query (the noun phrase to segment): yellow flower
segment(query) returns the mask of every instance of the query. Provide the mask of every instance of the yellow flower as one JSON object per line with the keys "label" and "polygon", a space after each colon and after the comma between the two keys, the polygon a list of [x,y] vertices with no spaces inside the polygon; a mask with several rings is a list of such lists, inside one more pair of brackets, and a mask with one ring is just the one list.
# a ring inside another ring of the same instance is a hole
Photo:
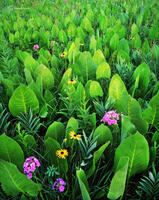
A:
{"label": "yellow flower", "polygon": [[67,54],[68,53],[64,52],[61,54],[61,57],[65,57]]}
{"label": "yellow flower", "polygon": [[68,155],[68,151],[65,149],[60,149],[62,150],[58,150],[56,151],[56,155],[60,158],[65,159]]}
{"label": "yellow flower", "polygon": [[130,37],[131,40],[135,39],[133,38],[135,37]]}
{"label": "yellow flower", "polygon": [[64,141],[65,143],[67,140],[67,138],[65,138]]}
{"label": "yellow flower", "polygon": [[80,42],[80,46],[83,46],[85,44],[81,43]]}
{"label": "yellow flower", "polygon": [[79,139],[81,139],[81,135],[76,134],[74,131],[71,131],[70,134],[71,139],[81,140]]}
{"label": "yellow flower", "polygon": [[70,80],[69,79],[68,84],[75,84],[77,82],[74,80]]}

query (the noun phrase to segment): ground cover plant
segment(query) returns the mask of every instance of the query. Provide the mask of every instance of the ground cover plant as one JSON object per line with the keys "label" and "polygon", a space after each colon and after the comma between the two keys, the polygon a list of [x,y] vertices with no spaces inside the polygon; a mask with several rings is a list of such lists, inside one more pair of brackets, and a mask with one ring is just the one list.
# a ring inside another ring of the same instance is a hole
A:
{"label": "ground cover plant", "polygon": [[70,0],[46,0],[42,1],[32,0],[1,1],[0,18],[0,188],[0,199],[27,199],[58,200],[75,199],[79,200],[112,199],[150,200],[159,198],[159,106],[159,2],[155,0],[129,0],[80,0],[76,1]]}

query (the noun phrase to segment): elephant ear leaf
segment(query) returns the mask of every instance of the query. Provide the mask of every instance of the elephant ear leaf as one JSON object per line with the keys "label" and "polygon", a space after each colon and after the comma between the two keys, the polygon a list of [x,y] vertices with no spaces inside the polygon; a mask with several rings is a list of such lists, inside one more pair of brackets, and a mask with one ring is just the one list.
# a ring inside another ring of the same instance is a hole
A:
{"label": "elephant ear leaf", "polygon": [[118,164],[114,177],[112,179],[108,195],[107,197],[110,199],[117,199],[124,194],[126,179],[128,171],[129,159],[128,157],[121,157]]}
{"label": "elephant ear leaf", "polygon": [[9,162],[13,163],[17,165],[19,169],[21,169],[23,165],[24,161],[24,155],[22,150],[20,146],[16,141],[9,137],[4,134],[3,133],[0,137],[0,159],[2,159]]}
{"label": "elephant ear leaf", "polygon": [[31,107],[34,113],[38,113],[39,109],[39,103],[37,98],[35,94],[32,89],[31,89],[25,85],[22,84],[17,88],[16,89],[13,93],[9,101],[9,109],[11,113],[13,116],[17,116],[22,113],[27,113]]}
{"label": "elephant ear leaf", "polygon": [[21,173],[14,164],[8,162],[0,159],[0,180],[2,188],[7,195],[9,195],[14,196],[19,194],[20,193],[31,196],[32,197],[36,197],[41,189],[41,185],[39,184],[34,183],[33,181],[27,178],[27,176]]}
{"label": "elephant ear leaf", "polygon": [[116,171],[118,163],[120,159],[120,158],[124,156],[129,157],[129,167],[128,178],[137,173],[139,173],[147,169],[149,161],[149,147],[147,141],[144,136],[137,132],[137,133],[131,136],[126,139],[120,144],[116,150],[115,154],[114,163],[114,170]]}

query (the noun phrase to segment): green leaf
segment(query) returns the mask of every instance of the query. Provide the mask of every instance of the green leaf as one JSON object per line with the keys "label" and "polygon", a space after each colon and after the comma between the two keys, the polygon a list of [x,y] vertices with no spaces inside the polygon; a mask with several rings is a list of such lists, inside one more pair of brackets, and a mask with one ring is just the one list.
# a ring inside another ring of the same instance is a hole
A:
{"label": "green leaf", "polygon": [[111,70],[109,64],[105,62],[104,62],[100,64],[99,64],[97,69],[96,72],[96,76],[97,80],[101,78],[108,78],[109,79],[111,75]]}
{"label": "green leaf", "polygon": [[96,51],[95,52],[93,58],[94,62],[98,65],[104,62],[105,62],[105,58],[101,50],[99,49]]}
{"label": "green leaf", "polygon": [[54,78],[52,72],[44,65],[42,64],[38,66],[35,71],[35,76],[37,80],[38,78],[41,82],[41,84],[42,88],[47,89],[52,89],[54,86]]}
{"label": "green leaf", "polygon": [[128,54],[126,54],[128,53],[123,50],[120,50],[118,53],[117,58],[118,63],[120,61],[128,63],[130,62],[130,58]]}
{"label": "green leaf", "polygon": [[84,17],[81,23],[81,27],[87,32],[89,33],[93,31],[93,29],[91,23],[87,17]]}
{"label": "green leaf", "polygon": [[115,74],[111,79],[111,81],[109,87],[109,99],[113,104],[114,102],[114,108],[117,109],[118,112],[123,112],[123,114],[127,114],[128,110],[127,111],[128,107],[128,103],[131,97],[129,96],[126,88],[123,81],[122,80],[118,74]]}
{"label": "green leaf", "polygon": [[112,51],[113,53],[116,49],[117,50],[118,45],[119,41],[119,37],[118,34],[115,33],[112,37],[110,41],[110,48]]}
{"label": "green leaf", "polygon": [[97,140],[97,145],[100,146],[104,144],[108,141],[112,141],[113,137],[112,136],[111,130],[106,126],[103,124],[102,124],[96,128],[93,135],[93,138],[97,137],[96,142]]}
{"label": "green leaf", "polygon": [[[133,76],[133,81],[135,82],[136,79],[139,78],[138,88],[135,91],[135,95],[138,97],[143,97],[145,94],[148,88],[149,83],[150,79],[150,70],[149,66],[145,63],[143,63],[139,65],[135,70]],[[132,90],[134,86],[132,86],[130,90]]]}
{"label": "green leaf", "polygon": [[102,97],[103,95],[103,91],[99,83],[100,82],[94,81],[92,81],[90,85],[90,96],[93,98],[98,96]]}
{"label": "green leaf", "polygon": [[57,122],[55,121],[48,127],[45,137],[45,141],[48,137],[52,137],[51,138],[56,140],[61,144],[65,136],[65,130],[64,126],[61,122]]}
{"label": "green leaf", "polygon": [[122,118],[121,123],[122,121],[121,126],[121,142],[122,142],[128,137],[136,133],[136,128],[134,124],[130,121],[130,117],[123,115],[122,114]]}
{"label": "green leaf", "polygon": [[60,30],[59,35],[59,41],[62,43],[67,43],[68,41],[66,33],[62,30]]}
{"label": "green leaf", "polygon": [[19,169],[23,169],[22,168],[24,161],[24,154],[20,146],[16,141],[9,137],[4,134],[3,133],[0,137],[0,159],[2,159],[9,162],[13,163],[17,165]]}
{"label": "green leaf", "polygon": [[79,66],[81,73],[82,77],[83,75],[84,80],[88,81],[90,79],[95,79],[96,75],[97,64],[94,62],[91,56],[90,52],[84,51],[86,52],[81,53],[77,62],[78,66]]}
{"label": "green leaf", "polygon": [[126,179],[128,171],[129,159],[128,157],[121,157],[118,163],[118,164],[114,177],[112,179],[108,195],[106,196],[110,199],[117,199],[121,196],[123,196],[125,188],[126,183]]}
{"label": "green leaf", "polygon": [[36,68],[38,67],[39,63],[30,55],[26,56],[26,58],[24,60],[24,64],[25,68],[29,70],[32,74],[33,75]]}
{"label": "green leaf", "polygon": [[93,174],[95,170],[95,166],[98,161],[101,157],[103,153],[109,144],[110,142],[109,140],[108,142],[101,146],[98,150],[94,152],[93,157],[93,162],[91,168],[89,169],[88,174],[89,177],[93,175],[91,174]]}
{"label": "green leaf", "polygon": [[129,45],[127,40],[124,38],[123,38],[119,41],[117,49],[118,51],[122,50],[128,54],[129,56],[130,50]]}
{"label": "green leaf", "polygon": [[93,53],[97,50],[96,49],[97,42],[94,35],[92,35],[92,37],[90,39],[90,47],[89,45],[90,52],[92,49]]}
{"label": "green leaf", "polygon": [[114,165],[114,171],[117,171],[117,166],[120,159],[120,158],[124,156],[129,157],[129,167],[128,178],[137,173],[139,173],[147,169],[149,161],[149,148],[148,143],[144,136],[137,132],[137,133],[129,137],[122,142],[117,148],[115,152]]}
{"label": "green leaf", "polygon": [[131,121],[136,127],[139,132],[143,134],[146,134],[148,130],[148,126],[147,122],[143,119],[142,114],[141,108],[139,103],[133,98],[131,98],[128,104],[128,116],[129,116]]}
{"label": "green leaf", "polygon": [[142,52],[145,57],[150,51],[149,43],[147,39],[147,37],[142,46]]}
{"label": "green leaf", "polygon": [[149,125],[150,124],[151,124],[156,127],[157,131],[159,128],[159,93],[158,91],[157,95],[153,96],[150,101],[149,104],[148,108],[143,111],[143,119],[147,121]]}
{"label": "green leaf", "polygon": [[3,160],[0,160],[0,180],[2,188],[7,195],[9,195],[14,196],[19,194],[20,193],[28,195],[32,197],[37,197],[37,196],[41,189],[41,185],[39,184],[34,183],[33,181],[27,178],[27,176],[21,173],[14,164],[8,162]]}
{"label": "green leaf", "polygon": [[137,33],[138,35],[139,30],[136,24],[134,23],[131,28],[131,37],[134,37]]}
{"label": "green leaf", "polygon": [[79,83],[77,88],[76,91],[75,99],[76,105],[80,105],[79,106],[83,105],[83,104],[85,101],[86,97],[85,90],[82,84],[80,83]]}
{"label": "green leaf", "polygon": [[78,123],[77,119],[76,119],[73,117],[71,117],[68,122],[66,128],[66,137],[67,139],[66,146],[71,146],[72,142],[71,138],[70,140],[70,135],[69,135],[71,131],[73,131],[78,134],[77,132],[78,128]]}
{"label": "green leaf", "polygon": [[80,170],[76,170],[76,173],[80,187],[82,194],[82,196],[83,200],[91,200],[91,199],[88,192],[89,190],[89,188],[86,176],[83,170],[81,168]]}
{"label": "green leaf", "polygon": [[58,91],[60,91],[62,88],[64,84],[68,84],[68,81],[71,80],[72,68],[68,68],[63,75],[63,76],[60,83],[58,87]]}
{"label": "green leaf", "polygon": [[39,109],[39,103],[37,98],[36,97],[35,92],[34,94],[33,90],[26,86],[21,84],[13,93],[9,101],[9,109],[10,111],[13,116],[17,116],[21,113],[25,113],[28,112],[30,108],[31,108],[34,113],[38,113]]}
{"label": "green leaf", "polygon": [[37,144],[36,145],[36,141],[34,137],[35,136],[33,136],[29,134],[25,135],[23,139],[24,139],[24,141],[28,147],[36,148]]}

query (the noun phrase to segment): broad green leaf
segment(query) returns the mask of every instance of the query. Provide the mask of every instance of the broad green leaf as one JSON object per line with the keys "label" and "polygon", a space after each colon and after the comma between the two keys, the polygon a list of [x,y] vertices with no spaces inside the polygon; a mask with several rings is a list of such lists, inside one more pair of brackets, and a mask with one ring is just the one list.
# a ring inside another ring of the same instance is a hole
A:
{"label": "broad green leaf", "polygon": [[159,47],[156,45],[154,45],[152,49],[152,55],[154,59],[155,59],[158,64],[159,62]]}
{"label": "broad green leaf", "polygon": [[130,50],[129,45],[127,40],[124,38],[123,38],[119,41],[117,49],[118,51],[122,50],[128,54],[129,56]]}
{"label": "broad green leaf", "polygon": [[29,147],[36,148],[37,144],[36,145],[36,141],[34,137],[35,136],[33,136],[29,134],[25,135],[23,139],[24,139],[24,143]]}
{"label": "broad green leaf", "polygon": [[102,124],[96,128],[93,135],[93,138],[97,137],[96,142],[97,140],[97,145],[100,146],[104,144],[109,141],[112,141],[113,139],[111,131],[108,127],[103,124]]}
{"label": "broad green leaf", "polygon": [[122,114],[121,127],[121,142],[122,142],[128,137],[136,133],[136,128],[134,124],[130,121],[130,117],[123,115]]}
{"label": "broad green leaf", "polygon": [[123,196],[125,188],[126,183],[126,179],[128,171],[129,159],[128,157],[121,157],[118,163],[118,164],[115,174],[112,179],[108,195],[106,196],[110,199],[117,199],[121,196]]}
{"label": "broad green leaf", "polygon": [[24,85],[20,85],[13,93],[9,101],[9,109],[11,113],[13,116],[17,116],[21,113],[25,113],[29,111],[30,107],[32,109],[34,113],[38,113],[39,109],[39,103],[37,98],[33,90],[28,87]]}
{"label": "broad green leaf", "polygon": [[68,84],[68,81],[71,80],[72,68],[68,68],[63,75],[63,76],[60,83],[58,87],[58,91],[60,91],[62,88],[64,84]]}
{"label": "broad green leaf", "polygon": [[90,85],[90,96],[93,98],[98,96],[102,97],[103,95],[103,91],[99,83],[100,82],[94,81],[92,81]]}
{"label": "broad green leaf", "polygon": [[92,49],[93,54],[96,50],[96,48],[97,42],[94,35],[92,35],[92,37],[90,39],[90,47],[89,45],[90,52]]}
{"label": "broad green leaf", "polygon": [[57,141],[61,144],[65,136],[65,130],[64,126],[61,122],[57,122],[55,121],[48,127],[45,137],[45,141],[48,137],[52,137],[51,138],[56,140]]}
{"label": "broad green leaf", "polygon": [[26,67],[24,70],[26,80],[28,84],[29,84],[34,81],[31,74],[30,69],[29,71]]}
{"label": "broad green leaf", "polygon": [[110,41],[110,48],[112,51],[113,53],[116,49],[117,50],[118,45],[119,41],[119,37],[118,34],[115,33],[112,37]]}
{"label": "broad green leaf", "polygon": [[158,131],[159,127],[159,93],[158,91],[157,95],[153,96],[150,101],[149,104],[148,108],[143,111],[143,116],[144,120],[145,120],[149,123],[147,124],[151,124],[155,126]]}
{"label": "broad green leaf", "polygon": [[96,76],[97,80],[101,78],[108,78],[109,79],[111,75],[111,70],[109,64],[105,62],[104,62],[100,64],[99,64],[97,69],[96,72]]}
{"label": "broad green leaf", "polygon": [[128,110],[127,111],[128,107],[128,103],[131,97],[129,96],[126,88],[123,81],[122,80],[118,74],[115,74],[111,79],[111,81],[109,87],[109,99],[112,103],[116,103],[114,105],[115,110],[116,108],[118,112],[123,112],[123,114],[127,114]]}
{"label": "broad green leaf", "polygon": [[138,35],[139,30],[136,24],[134,23],[131,28],[131,37],[134,37],[137,33]]}
{"label": "broad green leaf", "polygon": [[81,53],[77,62],[78,66],[79,66],[81,73],[82,77],[83,75],[84,80],[88,81],[90,79],[95,79],[96,75],[97,64],[94,62],[91,56],[90,52],[84,51],[86,52]]}
{"label": "broad green leaf", "polygon": [[141,40],[139,35],[137,34],[136,34],[133,39],[132,38],[130,45],[131,43],[132,48],[136,49],[140,49],[141,47]]}
{"label": "broad green leaf", "polygon": [[83,200],[91,200],[91,199],[88,192],[89,190],[89,188],[86,176],[83,170],[81,169],[79,170],[77,170],[76,173],[78,180],[82,195]]}
{"label": "broad green leaf", "polygon": [[85,101],[86,97],[85,90],[82,84],[80,83],[79,83],[77,88],[76,91],[75,99],[76,105],[77,105],[81,106]]}
{"label": "broad green leaf", "polygon": [[109,140],[108,142],[101,146],[98,150],[94,152],[93,157],[93,162],[91,167],[88,172],[88,175],[89,177],[92,176],[95,170],[95,166],[98,161],[101,157],[103,153],[109,144],[110,142]]}
{"label": "broad green leaf", "polygon": [[[143,97],[145,94],[148,88],[149,83],[150,79],[150,70],[149,66],[145,63],[143,63],[139,65],[135,70],[133,76],[133,81],[135,82],[136,79],[139,78],[138,88],[135,91],[135,96],[139,97]],[[132,86],[130,90],[132,90],[134,86]]]}
{"label": "broad green leaf", "polygon": [[25,194],[32,197],[37,197],[37,196],[41,189],[41,185],[39,184],[34,183],[33,181],[27,178],[27,176],[20,172],[19,171],[15,165],[6,161],[0,159],[0,179],[1,185],[3,190],[7,195],[14,196],[18,195],[20,193]]}
{"label": "broad green leaf", "polygon": [[93,58],[94,62],[98,65],[104,62],[105,62],[105,58],[101,50],[99,48],[94,54]]}
{"label": "broad green leaf", "polygon": [[84,17],[81,23],[81,27],[87,32],[89,33],[93,31],[93,29],[91,23],[87,17]]}
{"label": "broad green leaf", "polygon": [[19,169],[23,169],[22,168],[24,161],[24,154],[20,146],[16,141],[9,137],[4,134],[3,133],[0,137],[0,159],[2,159],[6,161],[10,162],[16,165]]}
{"label": "broad green leaf", "polygon": [[68,53],[68,57],[70,64],[72,61],[74,65],[76,58],[79,54],[79,47],[76,46],[74,42],[73,42],[70,47]]}
{"label": "broad green leaf", "polygon": [[25,68],[27,68],[33,75],[35,70],[38,66],[40,64],[30,55],[29,55],[25,58],[24,63]]}
{"label": "broad green leaf", "polygon": [[126,54],[128,53],[123,50],[119,50],[117,57],[117,61],[119,62],[120,61],[128,63],[130,62],[130,58],[128,54]]}
{"label": "broad green leaf", "polygon": [[140,105],[137,100],[136,100],[133,98],[131,98],[128,104],[128,116],[129,116],[131,121],[136,127],[139,132],[143,134],[146,134],[148,130],[148,126],[147,122],[143,119],[142,115],[142,111]]}
{"label": "broad green leaf", "polygon": [[147,39],[146,39],[143,44],[142,47],[142,52],[145,57],[150,51],[149,43]]}
{"label": "broad green leaf", "polygon": [[148,143],[144,136],[137,132],[137,133],[129,137],[122,142],[117,148],[115,152],[114,165],[114,171],[117,171],[117,166],[120,159],[120,158],[124,156],[129,157],[129,167],[128,178],[137,173],[139,173],[147,169],[149,161],[149,148]]}
{"label": "broad green leaf", "polygon": [[42,64],[38,66],[35,71],[35,75],[36,79],[39,79],[41,83],[42,88],[47,89],[52,89],[54,85],[54,78],[52,72],[44,65]]}

